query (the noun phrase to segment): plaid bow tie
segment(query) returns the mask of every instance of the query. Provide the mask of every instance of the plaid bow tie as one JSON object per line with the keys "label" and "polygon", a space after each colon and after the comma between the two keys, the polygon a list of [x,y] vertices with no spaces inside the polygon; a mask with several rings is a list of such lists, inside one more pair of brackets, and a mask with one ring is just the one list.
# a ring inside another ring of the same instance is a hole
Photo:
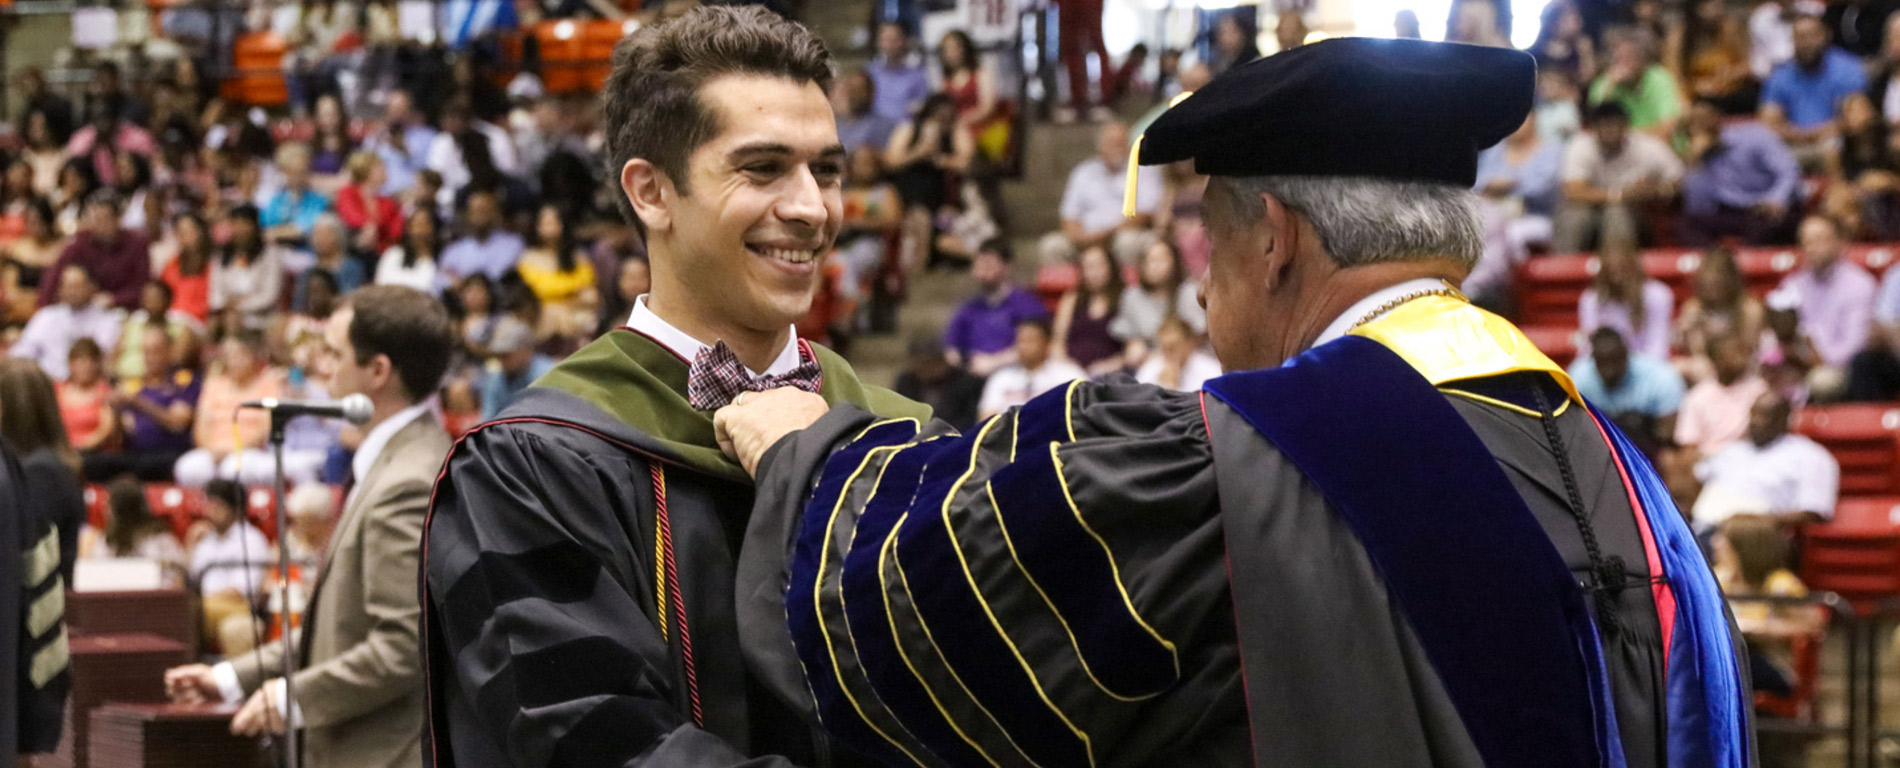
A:
{"label": "plaid bow tie", "polygon": [[778,375],[754,376],[743,364],[725,342],[721,340],[702,350],[691,363],[688,382],[688,396],[691,407],[700,410],[715,410],[725,406],[742,393],[750,391],[764,391],[789,385],[814,394],[819,391],[822,372],[815,359],[801,354],[801,363],[790,371]]}

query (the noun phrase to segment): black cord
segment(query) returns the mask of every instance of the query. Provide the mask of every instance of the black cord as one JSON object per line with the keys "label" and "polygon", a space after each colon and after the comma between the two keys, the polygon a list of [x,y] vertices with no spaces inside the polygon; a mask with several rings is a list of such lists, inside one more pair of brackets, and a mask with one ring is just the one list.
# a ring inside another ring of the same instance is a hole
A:
{"label": "black cord", "polygon": [[1588,558],[1591,580],[1583,586],[1592,596],[1599,624],[1605,637],[1614,637],[1622,631],[1618,617],[1618,596],[1626,585],[1627,578],[1622,557],[1604,557],[1595,532],[1585,508],[1579,486],[1567,451],[1562,444],[1555,417],[1540,383],[1533,385],[1532,390],[1546,437],[1554,454],[1565,486],[1568,509],[1578,530]]}

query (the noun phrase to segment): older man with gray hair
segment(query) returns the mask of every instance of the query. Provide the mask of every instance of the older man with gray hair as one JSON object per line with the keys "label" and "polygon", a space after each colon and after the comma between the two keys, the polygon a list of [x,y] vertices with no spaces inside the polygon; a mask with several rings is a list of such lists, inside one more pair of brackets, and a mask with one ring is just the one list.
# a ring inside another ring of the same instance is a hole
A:
{"label": "older man with gray hair", "polygon": [[1472,185],[1478,152],[1518,127],[1532,104],[1533,61],[1518,51],[1404,40],[1331,39],[1235,68],[1156,120],[1139,148],[1142,165],[1189,160],[1212,179],[1202,206],[1213,252],[1203,297],[1211,342],[1227,374],[1186,395],[1138,385],[1070,383],[961,435],[912,421],[884,421],[783,389],[748,397],[716,414],[721,443],[757,476],[759,492],[741,565],[740,616],[751,667],[790,670],[780,695],[802,703],[831,734],[893,764],[1191,765],[1744,766],[1752,761],[1747,680],[1720,593],[1662,482],[1617,428],[1582,400],[1568,376],[1510,323],[1470,304],[1457,288],[1482,249]]}

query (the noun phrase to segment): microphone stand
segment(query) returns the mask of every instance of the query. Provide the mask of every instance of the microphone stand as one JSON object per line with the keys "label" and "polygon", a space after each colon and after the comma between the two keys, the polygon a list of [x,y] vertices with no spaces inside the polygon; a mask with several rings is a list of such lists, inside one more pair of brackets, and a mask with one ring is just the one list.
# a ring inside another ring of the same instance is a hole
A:
{"label": "microphone stand", "polygon": [[281,609],[279,615],[283,649],[281,676],[283,683],[283,713],[285,728],[282,744],[284,752],[282,764],[285,768],[300,768],[299,732],[290,722],[295,685],[294,674],[299,655],[297,638],[293,634],[290,588],[290,555],[286,540],[289,530],[285,505],[286,475],[283,461],[286,426],[293,416],[272,407],[269,436],[274,458],[273,475],[273,513],[278,539],[278,585]]}

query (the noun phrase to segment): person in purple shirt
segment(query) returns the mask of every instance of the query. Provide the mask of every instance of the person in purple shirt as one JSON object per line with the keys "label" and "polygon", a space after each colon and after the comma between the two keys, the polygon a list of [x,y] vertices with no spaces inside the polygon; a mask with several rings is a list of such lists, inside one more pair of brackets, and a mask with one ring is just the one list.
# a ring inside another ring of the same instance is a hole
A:
{"label": "person in purple shirt", "polygon": [[895,123],[907,122],[912,116],[912,110],[932,92],[923,66],[909,64],[910,35],[903,26],[895,22],[885,22],[879,26],[876,42],[878,55],[867,67],[867,73],[874,85],[873,112]]}
{"label": "person in purple shirt", "polygon": [[[100,290],[108,295],[112,306],[128,310],[137,308],[144,284],[150,278],[151,270],[148,244],[140,234],[120,229],[121,201],[115,191],[103,189],[90,194],[84,203],[82,217],[83,229],[43,274],[57,276],[66,266],[76,265],[85,269]],[[58,302],[59,279],[43,279],[40,284],[37,305],[42,308]]]}
{"label": "person in purple shirt", "polygon": [[1025,319],[1050,317],[1047,308],[1029,292],[1015,285],[1009,278],[1009,265],[1013,260],[1012,248],[999,237],[983,244],[971,262],[970,273],[979,283],[979,292],[960,306],[950,320],[944,335],[944,347],[951,362],[983,377],[1013,361],[1017,325]]}
{"label": "person in purple shirt", "polygon": [[1808,375],[1811,400],[1826,401],[1841,393],[1846,383],[1846,370],[1852,358],[1866,346],[1872,327],[1876,281],[1865,269],[1844,258],[1839,227],[1832,219],[1817,215],[1804,219],[1798,236],[1806,265],[1786,278],[1778,290],[1798,302],[1798,330],[1812,345],[1821,362]]}
{"label": "person in purple shirt", "polygon": [[88,454],[84,460],[85,476],[95,482],[104,482],[127,472],[146,482],[169,482],[177,459],[194,447],[192,432],[196,405],[201,387],[201,377],[189,367],[177,365],[177,343],[161,324],[146,327],[140,339],[147,372],[133,393],[115,389],[111,401],[120,419],[125,440],[123,452]]}
{"label": "person in purple shirt", "polygon": [[1842,99],[1866,89],[1866,75],[1862,63],[1850,54],[1830,46],[1828,30],[1819,18],[1804,15],[1793,24],[1795,57],[1774,68],[1764,83],[1760,108],[1762,120],[1775,130],[1805,163],[1816,162],[1832,134]]}
{"label": "person in purple shirt", "polygon": [[838,127],[839,141],[849,155],[862,147],[869,147],[882,153],[898,123],[874,110],[876,86],[865,69],[855,69],[846,73],[834,83],[831,96]]}
{"label": "person in purple shirt", "polygon": [[493,191],[481,190],[469,194],[465,216],[468,234],[449,245],[444,251],[438,270],[438,280],[444,287],[457,283],[463,278],[475,273],[484,274],[490,281],[499,281],[506,273],[515,268],[524,249],[524,242],[519,235],[501,228],[501,212],[499,200]]}
{"label": "person in purple shirt", "polygon": [[1739,238],[1750,244],[1787,243],[1798,221],[1797,197],[1801,188],[1801,169],[1792,151],[1772,130],[1758,123],[1736,123],[1725,127],[1717,104],[1706,98],[1698,98],[1691,106],[1685,126],[1689,142],[1689,168],[1683,183],[1684,207],[1679,236],[1684,245],[1703,247],[1725,238]]}

